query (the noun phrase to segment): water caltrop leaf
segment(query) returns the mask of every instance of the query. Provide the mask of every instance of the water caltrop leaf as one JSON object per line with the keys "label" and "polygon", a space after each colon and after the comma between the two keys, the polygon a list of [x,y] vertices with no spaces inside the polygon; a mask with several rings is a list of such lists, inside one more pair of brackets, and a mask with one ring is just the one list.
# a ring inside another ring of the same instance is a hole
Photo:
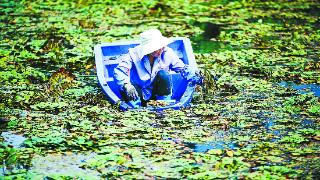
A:
{"label": "water caltrop leaf", "polygon": [[230,157],[233,157],[234,153],[234,152],[230,150],[226,150],[226,154]]}
{"label": "water caltrop leaf", "polygon": [[207,152],[209,154],[219,155],[222,155],[223,151],[220,149],[212,149]]}

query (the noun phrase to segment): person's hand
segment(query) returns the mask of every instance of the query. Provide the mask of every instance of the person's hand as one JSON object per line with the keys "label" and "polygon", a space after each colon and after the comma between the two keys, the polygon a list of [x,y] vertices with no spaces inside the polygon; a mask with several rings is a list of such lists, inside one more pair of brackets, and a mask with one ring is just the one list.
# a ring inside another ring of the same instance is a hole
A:
{"label": "person's hand", "polygon": [[126,94],[128,98],[128,101],[134,100],[134,101],[138,99],[139,97],[138,92],[137,92],[135,87],[131,84],[130,83],[126,83],[123,87]]}
{"label": "person's hand", "polygon": [[196,84],[201,85],[203,82],[203,77],[200,73],[199,70],[198,70],[187,65],[188,66],[186,66],[182,69],[181,74],[186,80],[194,84]]}
{"label": "person's hand", "polygon": [[199,71],[196,71],[194,76],[191,78],[191,82],[195,84],[202,85],[203,84],[203,80],[204,78],[200,73]]}

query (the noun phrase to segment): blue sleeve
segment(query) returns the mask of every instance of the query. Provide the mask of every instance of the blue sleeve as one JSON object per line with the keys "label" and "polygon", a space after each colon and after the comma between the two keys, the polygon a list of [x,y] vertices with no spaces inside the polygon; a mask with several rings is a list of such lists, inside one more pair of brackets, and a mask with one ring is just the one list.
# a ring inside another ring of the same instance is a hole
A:
{"label": "blue sleeve", "polygon": [[118,65],[114,70],[114,77],[117,84],[121,89],[125,83],[130,83],[130,70],[132,67],[132,59],[131,59],[129,54],[126,54],[121,56],[116,60],[120,63]]}

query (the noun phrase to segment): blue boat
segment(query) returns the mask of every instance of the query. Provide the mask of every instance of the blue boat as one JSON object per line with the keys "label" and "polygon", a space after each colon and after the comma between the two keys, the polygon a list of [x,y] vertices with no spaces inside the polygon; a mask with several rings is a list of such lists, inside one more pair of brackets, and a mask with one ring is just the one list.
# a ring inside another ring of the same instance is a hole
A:
{"label": "blue boat", "polygon": [[[138,104],[135,104],[131,102],[124,102],[117,85],[114,79],[114,69],[118,64],[117,58],[121,55],[127,53],[129,48],[132,48],[140,44],[138,41],[127,41],[125,42],[103,43],[95,46],[94,48],[95,58],[98,80],[101,87],[110,102],[114,104],[118,104],[121,110],[138,109],[161,110],[170,108],[175,109],[179,109],[188,106],[192,98],[193,93],[196,85],[182,78],[181,73],[169,72],[172,76],[172,81],[173,85],[172,94],[171,100],[165,102],[163,106],[153,105],[148,105],[148,107],[143,107]],[[176,37],[178,38],[172,38],[173,42],[167,46],[173,49],[178,56],[185,64],[189,64],[193,68],[197,68],[194,55],[192,49],[190,41],[188,38]]]}

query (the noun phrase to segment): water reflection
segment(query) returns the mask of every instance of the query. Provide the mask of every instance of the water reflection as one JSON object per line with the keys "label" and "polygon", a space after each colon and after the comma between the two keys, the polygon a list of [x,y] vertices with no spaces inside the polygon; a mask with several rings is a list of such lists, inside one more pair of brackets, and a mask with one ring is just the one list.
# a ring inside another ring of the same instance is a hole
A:
{"label": "water reflection", "polygon": [[300,126],[304,128],[317,128],[314,126],[316,126],[313,120],[305,119],[301,121]]}
{"label": "water reflection", "polygon": [[238,144],[232,142],[216,141],[214,142],[206,143],[200,144],[202,143],[194,143],[188,142],[184,143],[185,145],[186,146],[190,148],[195,152],[207,152],[208,150],[215,149],[236,149],[238,146]]}
{"label": "water reflection", "polygon": [[6,132],[2,132],[2,134],[1,135],[5,142],[6,142],[10,145],[15,148],[21,148],[23,144],[23,142],[27,139],[21,135],[15,134],[15,132],[9,131]]}
{"label": "water reflection", "polygon": [[316,84],[296,84],[292,82],[288,82],[282,81],[279,85],[283,87],[287,87],[291,88],[295,90],[298,90],[301,94],[308,93],[310,90],[315,96],[320,97],[320,85]]}

